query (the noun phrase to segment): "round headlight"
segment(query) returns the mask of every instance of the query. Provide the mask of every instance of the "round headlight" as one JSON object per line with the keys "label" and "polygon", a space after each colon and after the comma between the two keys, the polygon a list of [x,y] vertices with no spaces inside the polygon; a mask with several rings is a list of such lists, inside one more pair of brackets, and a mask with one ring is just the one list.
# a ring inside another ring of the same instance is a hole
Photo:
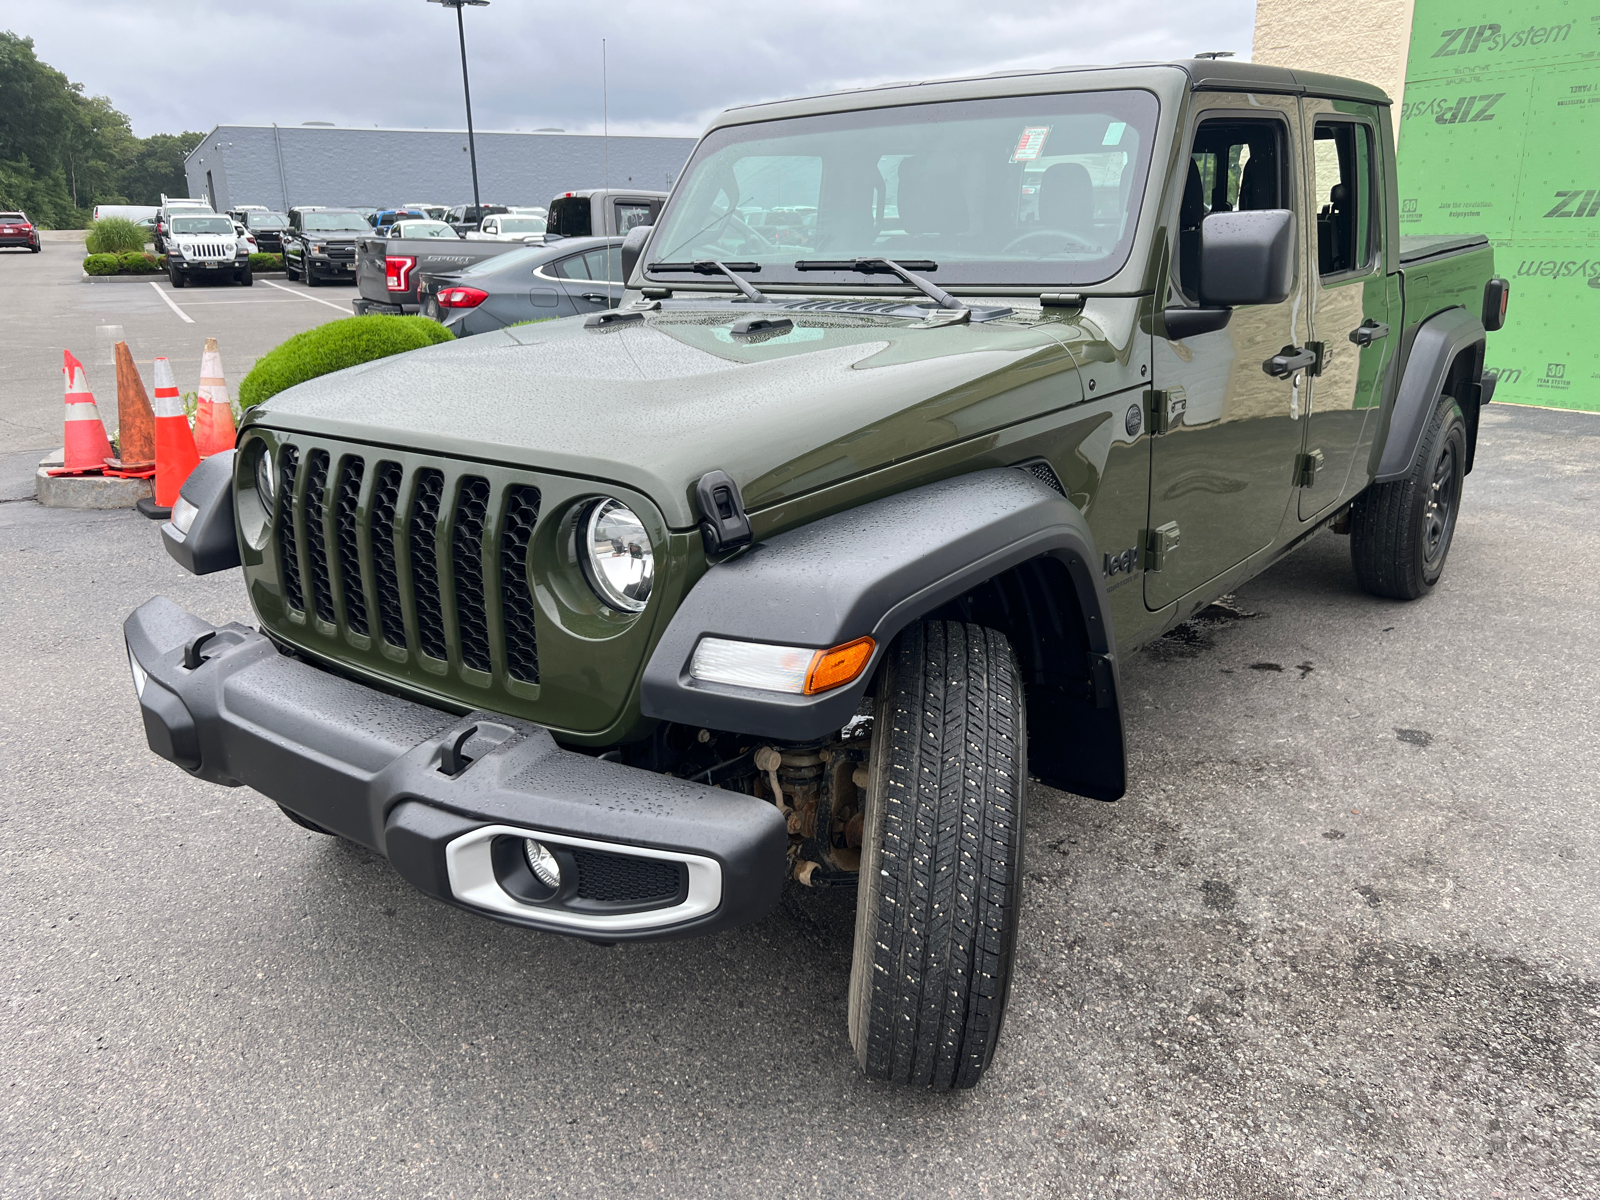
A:
{"label": "round headlight", "polygon": [[589,579],[601,599],[613,608],[627,612],[639,612],[645,608],[653,583],[654,563],[651,545],[640,518],[618,500],[608,499],[594,503],[583,526]]}
{"label": "round headlight", "polygon": [[273,511],[276,485],[276,473],[271,452],[263,446],[257,456],[255,467],[255,486],[259,499],[269,518]]}

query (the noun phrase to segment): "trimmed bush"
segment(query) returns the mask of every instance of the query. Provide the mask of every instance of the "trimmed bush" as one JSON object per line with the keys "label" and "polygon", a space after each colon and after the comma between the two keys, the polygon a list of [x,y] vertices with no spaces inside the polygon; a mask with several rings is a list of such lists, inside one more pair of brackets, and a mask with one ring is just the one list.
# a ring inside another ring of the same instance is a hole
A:
{"label": "trimmed bush", "polygon": [[130,220],[119,217],[107,217],[91,225],[86,241],[86,249],[92,254],[121,254],[142,252],[146,241],[145,230]]}
{"label": "trimmed bush", "polygon": [[139,274],[154,274],[163,269],[155,255],[144,253],[125,253],[117,255],[122,273]]}
{"label": "trimmed bush", "polygon": [[121,268],[121,262],[115,254],[103,253],[89,254],[83,261],[83,268],[86,273],[93,276],[100,276],[117,274]]}
{"label": "trimmed bush", "polygon": [[263,356],[241,382],[239,389],[240,405],[247,409],[300,382],[366,362],[453,339],[454,335],[441,325],[425,317],[372,314],[337,320],[293,336]]}
{"label": "trimmed bush", "polygon": [[283,260],[281,254],[276,254],[256,252],[250,254],[249,261],[252,271],[283,271]]}

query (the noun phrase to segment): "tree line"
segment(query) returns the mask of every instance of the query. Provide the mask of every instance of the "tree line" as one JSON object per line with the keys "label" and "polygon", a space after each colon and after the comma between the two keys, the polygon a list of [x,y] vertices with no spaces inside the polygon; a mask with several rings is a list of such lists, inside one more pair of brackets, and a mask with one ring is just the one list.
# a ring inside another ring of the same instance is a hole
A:
{"label": "tree line", "polygon": [[161,194],[187,195],[184,155],[203,140],[204,133],[156,134],[142,139],[133,135],[128,118],[105,97],[85,95],[84,88],[37,58],[32,39],[0,30],[0,208],[24,210],[35,223],[47,228],[83,228],[98,204],[157,204]]}

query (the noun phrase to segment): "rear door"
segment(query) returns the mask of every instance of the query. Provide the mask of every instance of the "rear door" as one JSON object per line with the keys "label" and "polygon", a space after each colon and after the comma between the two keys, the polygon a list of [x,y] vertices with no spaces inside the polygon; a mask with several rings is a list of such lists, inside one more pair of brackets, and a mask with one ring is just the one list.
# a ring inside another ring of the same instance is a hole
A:
{"label": "rear door", "polygon": [[[1234,308],[1226,328],[1177,340],[1153,337],[1153,367],[1158,411],[1153,414],[1150,510],[1144,590],[1147,608],[1156,610],[1199,588],[1273,542],[1289,509],[1295,462],[1302,444],[1303,380],[1299,372],[1285,380],[1265,374],[1263,362],[1289,346],[1300,347],[1308,335],[1304,298],[1306,270],[1303,249],[1294,291],[1280,304]],[[1185,183],[1178,212],[1168,225],[1178,230],[1168,305],[1198,302],[1200,231],[1204,217],[1214,212],[1287,208],[1302,214],[1297,101],[1288,97],[1204,93],[1191,125]]]}
{"label": "rear door", "polygon": [[1384,270],[1381,133],[1376,110],[1368,105],[1308,97],[1303,102],[1309,211],[1315,214],[1312,236],[1313,273],[1310,294],[1312,337],[1321,346],[1321,372],[1311,380],[1298,504],[1298,519],[1309,522],[1351,493],[1354,463],[1364,458],[1376,433],[1376,410],[1381,404],[1384,375],[1398,341],[1398,331],[1390,333],[1391,302],[1398,311],[1398,277],[1391,280]]}
{"label": "rear door", "polygon": [[596,248],[560,259],[549,267],[550,273],[561,279],[575,310],[581,314],[615,307],[620,303],[624,289],[622,279],[620,245],[608,248]]}

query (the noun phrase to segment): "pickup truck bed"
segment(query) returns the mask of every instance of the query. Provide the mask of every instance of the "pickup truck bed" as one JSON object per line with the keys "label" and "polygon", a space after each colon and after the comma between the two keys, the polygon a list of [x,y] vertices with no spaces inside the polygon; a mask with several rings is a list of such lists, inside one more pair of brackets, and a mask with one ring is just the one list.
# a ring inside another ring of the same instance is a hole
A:
{"label": "pickup truck bed", "polygon": [[[358,295],[351,303],[357,315],[371,313],[416,314],[420,307],[417,286],[424,274],[438,275],[457,271],[477,262],[520,247],[522,243],[439,239],[391,239],[371,235],[356,242],[357,285]],[[391,258],[410,259],[402,277],[406,285],[402,291],[391,291],[388,287],[387,261]]]}

